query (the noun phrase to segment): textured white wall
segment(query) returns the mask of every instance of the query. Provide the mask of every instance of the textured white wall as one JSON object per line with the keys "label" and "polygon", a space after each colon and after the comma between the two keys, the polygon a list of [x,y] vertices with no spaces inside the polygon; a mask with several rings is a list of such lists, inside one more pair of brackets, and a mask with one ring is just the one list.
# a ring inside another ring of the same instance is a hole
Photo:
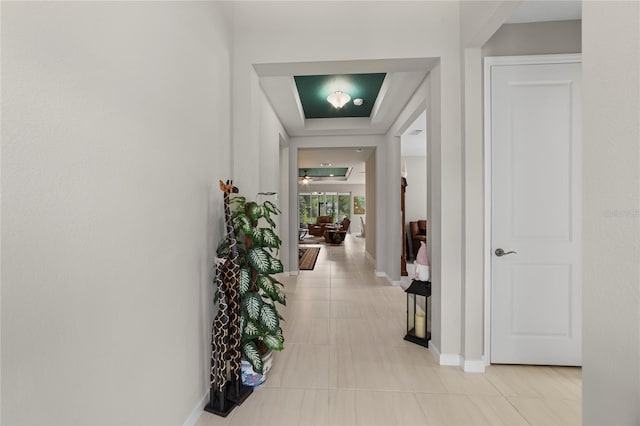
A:
{"label": "textured white wall", "polygon": [[630,425],[640,423],[640,284],[640,79],[640,4],[636,2],[583,2],[583,16],[584,148],[583,152],[584,172],[584,218],[583,239],[584,243],[583,388],[583,423]]}
{"label": "textured white wall", "polygon": [[2,2],[2,424],[182,424],[207,390],[212,259],[223,230],[221,193],[217,181],[230,175],[229,36],[219,4],[180,2]]}

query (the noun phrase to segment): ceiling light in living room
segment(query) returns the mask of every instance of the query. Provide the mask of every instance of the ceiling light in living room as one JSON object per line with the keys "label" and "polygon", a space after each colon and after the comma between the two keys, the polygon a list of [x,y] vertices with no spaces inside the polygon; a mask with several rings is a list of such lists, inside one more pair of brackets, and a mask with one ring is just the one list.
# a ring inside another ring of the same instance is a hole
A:
{"label": "ceiling light in living room", "polygon": [[341,109],[344,105],[350,101],[351,97],[347,94],[341,91],[337,91],[333,93],[332,93],[327,97],[327,101],[333,105],[335,109]]}

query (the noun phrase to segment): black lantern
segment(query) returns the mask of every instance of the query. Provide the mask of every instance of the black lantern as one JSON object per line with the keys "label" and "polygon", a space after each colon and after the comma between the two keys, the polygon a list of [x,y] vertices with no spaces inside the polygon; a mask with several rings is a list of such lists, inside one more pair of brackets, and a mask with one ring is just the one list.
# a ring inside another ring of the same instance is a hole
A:
{"label": "black lantern", "polygon": [[431,335],[427,328],[428,308],[427,300],[431,295],[431,281],[423,281],[413,280],[410,286],[406,289],[407,299],[407,333],[404,339],[422,346],[427,347],[430,339]]}

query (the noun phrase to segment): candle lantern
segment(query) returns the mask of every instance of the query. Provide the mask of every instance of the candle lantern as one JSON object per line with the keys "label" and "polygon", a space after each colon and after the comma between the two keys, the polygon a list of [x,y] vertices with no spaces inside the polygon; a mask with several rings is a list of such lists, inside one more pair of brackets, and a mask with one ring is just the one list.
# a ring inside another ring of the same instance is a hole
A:
{"label": "candle lantern", "polygon": [[428,299],[431,295],[431,281],[423,281],[413,280],[410,286],[406,289],[407,299],[407,333],[404,339],[411,342],[427,347],[430,339],[431,335],[427,328],[428,304]]}

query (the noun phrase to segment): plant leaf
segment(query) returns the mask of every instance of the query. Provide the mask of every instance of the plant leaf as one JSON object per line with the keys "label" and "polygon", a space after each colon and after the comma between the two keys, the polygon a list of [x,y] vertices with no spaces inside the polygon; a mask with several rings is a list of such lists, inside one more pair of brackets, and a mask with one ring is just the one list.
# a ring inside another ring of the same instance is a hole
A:
{"label": "plant leaf", "polygon": [[243,341],[253,339],[260,336],[262,334],[258,325],[255,321],[254,321],[250,319],[247,321],[242,333],[243,333],[242,338]]}
{"label": "plant leaf", "polygon": [[272,298],[277,301],[283,305],[286,306],[286,296],[280,287],[276,286],[275,287],[276,292],[275,297]]}
{"label": "plant leaf", "polygon": [[280,239],[276,234],[273,229],[267,228],[261,228],[261,236],[263,241],[262,245],[269,247],[275,248],[279,248],[282,243]]}
{"label": "plant leaf", "polygon": [[243,213],[237,215],[234,219],[234,230],[243,232],[250,235],[252,231],[253,227],[251,221],[249,217]]}
{"label": "plant leaf", "polygon": [[260,315],[260,322],[268,331],[272,333],[276,333],[279,329],[279,320],[278,315],[274,308],[267,304],[263,304]]}
{"label": "plant leaf", "polygon": [[264,275],[270,273],[274,269],[272,265],[272,259],[270,255],[263,249],[259,247],[255,247],[250,250],[248,254],[248,257],[251,264],[259,273]]}
{"label": "plant leaf", "polygon": [[266,275],[261,275],[257,277],[256,283],[272,300],[276,294],[276,288],[273,282],[272,278]]}
{"label": "plant leaf", "polygon": [[254,202],[249,203],[249,214],[251,218],[255,221],[257,221],[261,216],[262,218],[262,210],[261,206],[260,206]]}
{"label": "plant leaf", "polygon": [[242,304],[247,314],[250,319],[258,320],[260,316],[261,310],[263,303],[262,299],[258,293],[250,292],[252,293],[246,293],[242,302]]}
{"label": "plant leaf", "polygon": [[268,214],[263,216],[264,218],[268,223],[271,227],[271,228],[275,228],[276,226],[276,225],[272,218]]}
{"label": "plant leaf", "polygon": [[249,267],[245,267],[240,270],[238,278],[239,286],[239,292],[241,296],[245,294],[249,289],[251,284],[251,275]]}
{"label": "plant leaf", "polygon": [[281,261],[279,259],[275,258],[271,258],[270,261],[270,273],[279,273],[283,272],[283,265]]}
{"label": "plant leaf", "polygon": [[280,351],[284,348],[284,343],[282,338],[281,335],[276,335],[268,334],[263,337],[263,343],[269,348],[273,350]]}
{"label": "plant leaf", "polygon": [[247,320],[246,313],[245,315],[244,313],[240,315],[240,320],[239,318],[241,337],[244,333],[244,331]]}
{"label": "plant leaf", "polygon": [[270,213],[276,214],[280,213],[280,211],[276,205],[270,201],[269,202],[268,200],[263,203],[263,208]]}
{"label": "plant leaf", "polygon": [[235,196],[235,197],[229,199],[230,208],[233,210],[240,209],[240,208],[244,209],[244,206],[246,202],[246,197],[242,196]]}
{"label": "plant leaf", "polygon": [[262,358],[255,343],[252,341],[248,341],[243,344],[242,349],[242,353],[244,357],[252,366],[255,372],[262,374],[263,368],[263,363]]}
{"label": "plant leaf", "polygon": [[254,245],[260,246],[264,246],[264,241],[263,232],[261,228],[254,228],[251,235]]}

